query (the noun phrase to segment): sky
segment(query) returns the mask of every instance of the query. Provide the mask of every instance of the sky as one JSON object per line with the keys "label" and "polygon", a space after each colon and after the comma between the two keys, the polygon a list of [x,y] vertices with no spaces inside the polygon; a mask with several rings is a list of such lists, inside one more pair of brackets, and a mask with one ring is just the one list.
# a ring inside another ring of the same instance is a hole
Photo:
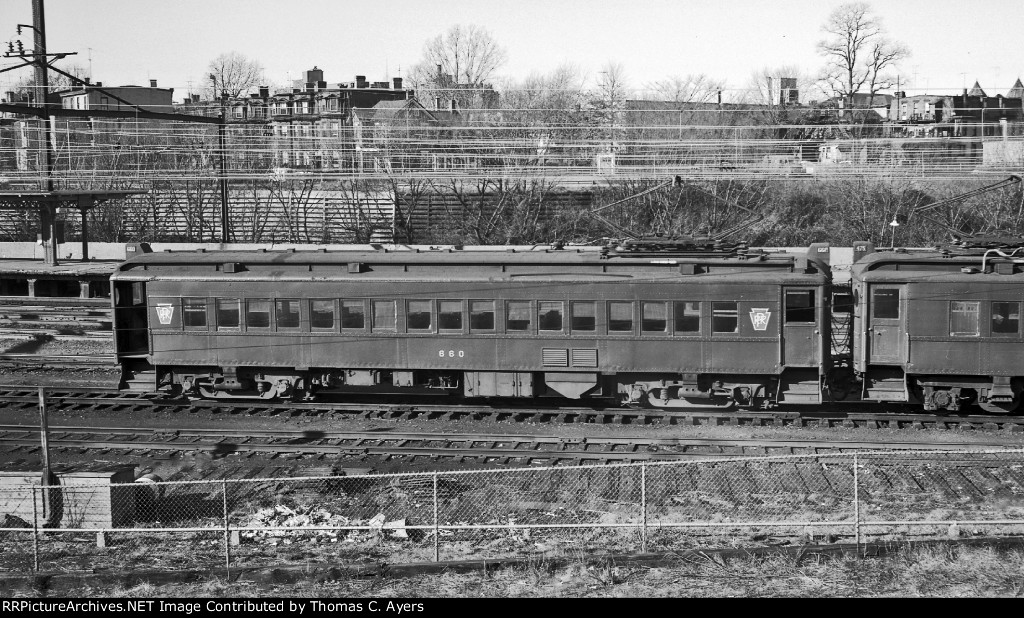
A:
{"label": "sky", "polygon": [[[812,75],[824,64],[816,49],[827,15],[843,2],[836,0],[202,0],[45,0],[48,52],[78,52],[70,61],[91,70],[92,79],[108,85],[145,84],[156,78],[160,87],[173,87],[175,102],[204,87],[210,61],[222,53],[237,51],[262,63],[269,85],[286,85],[317,65],[329,84],[353,80],[357,74],[376,82],[402,75],[422,59],[424,43],[456,24],[483,26],[507,52],[508,60],[496,75],[518,80],[534,73],[545,74],[566,63],[575,64],[593,83],[604,65],[613,62],[624,66],[628,87],[637,91],[654,81],[700,73],[726,82],[728,89],[746,89],[757,69],[793,65]],[[877,0],[868,3],[891,36],[911,48],[912,56],[899,67],[902,88],[910,94],[958,92],[978,81],[989,95],[1004,94],[1024,72],[1024,0]],[[0,0],[0,43],[18,39],[16,24],[32,24],[31,0]],[[11,71],[0,74],[0,92],[27,72]],[[2,58],[0,68],[15,65],[15,59]],[[32,40],[28,30],[21,38],[27,49]]]}

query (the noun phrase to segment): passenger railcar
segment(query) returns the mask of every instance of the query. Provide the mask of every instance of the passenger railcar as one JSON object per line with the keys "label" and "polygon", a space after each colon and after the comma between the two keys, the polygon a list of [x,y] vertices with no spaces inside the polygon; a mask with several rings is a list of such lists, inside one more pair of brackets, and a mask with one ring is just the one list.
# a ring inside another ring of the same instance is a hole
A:
{"label": "passenger railcar", "polygon": [[827,245],[814,245],[803,257],[702,243],[653,244],[640,242],[612,248],[517,250],[236,251],[143,253],[124,262],[113,276],[117,353],[125,369],[128,387],[175,389],[208,398],[273,398],[366,392],[443,393],[465,397],[527,397],[602,398],[655,407],[769,407],[778,403],[820,403],[826,399],[825,379],[832,366],[829,325],[831,284]]}
{"label": "passenger railcar", "polygon": [[855,245],[855,253],[862,256],[852,266],[852,287],[857,301],[854,322],[854,369],[860,375],[861,398],[870,401],[906,402],[923,405],[924,409],[956,411],[971,403],[990,413],[1007,413],[1018,409],[1024,377],[1024,342],[1021,331],[1021,304],[1024,300],[1024,251],[1005,242],[994,242],[977,246],[953,247],[932,251],[901,250],[874,252],[866,242]]}

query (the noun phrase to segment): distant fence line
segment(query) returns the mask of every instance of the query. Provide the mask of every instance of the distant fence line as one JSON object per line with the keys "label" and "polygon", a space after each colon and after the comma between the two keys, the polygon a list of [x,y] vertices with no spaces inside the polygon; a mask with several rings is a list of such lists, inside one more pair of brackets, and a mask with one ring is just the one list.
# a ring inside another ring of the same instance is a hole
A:
{"label": "distant fence line", "polygon": [[0,477],[0,531],[7,549],[0,557],[0,569],[10,572],[59,571],[96,568],[193,568],[269,566],[366,558],[395,563],[465,558],[490,559],[526,555],[560,556],[607,551],[667,551],[717,546],[821,540],[899,538],[921,533],[957,536],[978,533],[1024,534],[1024,449],[967,451],[897,452],[717,459],[608,465],[319,477],[260,478],[162,482],[150,475],[131,484],[132,471],[121,468],[110,473],[69,473],[57,485],[39,486],[38,473]]}

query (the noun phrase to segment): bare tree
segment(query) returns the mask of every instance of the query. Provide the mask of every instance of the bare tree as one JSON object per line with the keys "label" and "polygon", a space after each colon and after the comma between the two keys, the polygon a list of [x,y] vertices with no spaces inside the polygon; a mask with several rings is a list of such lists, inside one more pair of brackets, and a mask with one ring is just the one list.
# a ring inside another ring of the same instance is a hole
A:
{"label": "bare tree", "polygon": [[533,73],[521,81],[505,80],[499,83],[501,116],[502,122],[494,131],[493,150],[496,164],[504,168],[516,168],[527,164],[548,165],[568,165],[575,157],[575,145],[593,133],[592,113],[589,109],[584,75],[576,65],[564,64],[547,74]]}
{"label": "bare tree", "polygon": [[230,52],[221,55],[211,61],[208,68],[211,81],[212,100],[216,98],[224,92],[230,97],[235,98],[248,91],[260,85],[263,78],[263,68],[260,63],[237,52]]}
{"label": "bare tree", "polygon": [[840,5],[830,14],[822,29],[829,37],[818,43],[818,51],[827,61],[821,80],[836,94],[851,98],[867,87],[869,95],[873,98],[881,88],[889,87],[890,81],[883,73],[911,54],[906,46],[888,38],[879,18],[873,15],[868,3],[857,2]]}
{"label": "bare tree", "polygon": [[646,98],[659,101],[705,103],[716,99],[719,92],[725,88],[725,82],[702,73],[695,75],[691,74],[683,77],[677,76],[671,76],[666,79],[650,83],[645,86]]}
{"label": "bare tree", "polygon": [[475,25],[454,25],[445,33],[426,42],[424,49],[424,57],[420,67],[413,70],[420,74],[416,79],[426,82],[437,80],[436,70],[439,65],[442,76],[446,76],[456,83],[471,85],[481,85],[491,78],[496,70],[504,64],[507,58],[506,51],[494,40],[486,29]]}
{"label": "bare tree", "polygon": [[765,66],[752,72],[743,93],[741,102],[771,105],[778,105],[782,78],[796,79],[796,88],[802,101],[815,85],[815,78],[796,65],[782,65],[780,66]]}
{"label": "bare tree", "polygon": [[506,111],[506,115],[513,115],[517,112],[527,114],[541,122],[550,117],[559,119],[564,112],[578,109],[584,102],[584,77],[578,66],[571,64],[563,64],[547,74],[533,73],[518,83],[507,79],[499,82],[499,88],[502,97],[501,108]]}
{"label": "bare tree", "polygon": [[[70,89],[84,81],[89,75],[87,68],[74,63],[59,64],[53,63],[64,72],[75,76],[75,79],[51,70],[48,74],[48,90],[52,93]],[[26,94],[32,92],[35,86],[35,77],[30,73],[14,83],[12,91],[18,94]]]}
{"label": "bare tree", "polygon": [[909,57],[911,53],[908,47],[903,44],[887,38],[883,38],[873,44],[869,53],[868,68],[869,73],[868,84],[868,92],[870,96],[869,107],[873,107],[875,95],[881,90],[890,88],[894,85],[895,77],[882,71],[889,70],[902,60]]}
{"label": "bare tree", "polygon": [[[628,90],[628,79],[624,65],[609,60],[602,68],[598,75],[596,89],[592,98],[591,104],[596,113],[598,121],[604,123],[608,128],[613,150],[615,146],[616,123],[625,107]],[[622,123],[619,121],[620,128]]]}
{"label": "bare tree", "polygon": [[413,68],[409,76],[412,85],[420,92],[457,100],[463,105],[481,105],[484,92],[490,89],[488,82],[507,59],[507,53],[492,37],[485,28],[475,25],[453,25],[447,32],[427,41],[424,48],[422,61]]}

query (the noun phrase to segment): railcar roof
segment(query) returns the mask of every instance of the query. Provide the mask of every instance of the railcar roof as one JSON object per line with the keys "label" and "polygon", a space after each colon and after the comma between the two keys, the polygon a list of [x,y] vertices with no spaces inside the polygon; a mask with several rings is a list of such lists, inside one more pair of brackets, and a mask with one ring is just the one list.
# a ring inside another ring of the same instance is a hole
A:
{"label": "railcar roof", "polygon": [[[743,272],[758,278],[780,276],[829,276],[828,266],[815,261],[817,272],[805,273],[805,259],[791,254],[758,252],[735,255],[664,255],[624,256],[602,252],[599,247],[539,251],[499,250],[385,251],[345,250],[335,251],[257,250],[167,252],[139,254],[121,265],[114,279],[186,279],[207,278],[248,280],[270,278],[278,280],[329,279],[471,280],[536,276],[558,280],[562,278],[604,280],[611,277],[627,278],[730,275],[731,280]],[[690,276],[682,273],[686,264],[699,265]]]}
{"label": "railcar roof", "polygon": [[[1024,265],[1019,259],[1007,258],[994,253],[985,254],[983,250],[961,251],[923,250],[888,250],[868,254],[851,266],[852,278],[874,281],[928,280],[933,281],[973,281],[980,277],[994,282],[993,277],[1009,277],[1018,282],[1024,274]],[[997,266],[1003,271],[998,274],[993,273]],[[983,263],[987,272],[982,272]]]}
{"label": "railcar roof", "polygon": [[372,251],[358,250],[273,250],[169,251],[139,254],[125,261],[126,266],[137,264],[203,264],[235,262],[257,264],[335,264],[342,265],[352,262],[386,264],[428,263],[449,264],[582,264],[614,259],[623,263],[648,263],[659,260],[675,260],[679,262],[749,262],[754,261],[793,262],[798,256],[784,253],[751,252],[732,256],[712,253],[705,255],[680,255],[667,253],[663,256],[646,254],[641,256],[623,255],[603,251],[601,247],[580,247],[566,249],[524,250],[513,248],[502,250],[472,250],[454,249],[432,250],[382,250]]}
{"label": "railcar roof", "polygon": [[0,276],[46,276],[65,277],[88,276],[108,276],[117,269],[119,262],[113,261],[91,261],[87,262],[75,261],[69,261],[54,265],[49,265],[41,260],[5,259],[0,261]]}

